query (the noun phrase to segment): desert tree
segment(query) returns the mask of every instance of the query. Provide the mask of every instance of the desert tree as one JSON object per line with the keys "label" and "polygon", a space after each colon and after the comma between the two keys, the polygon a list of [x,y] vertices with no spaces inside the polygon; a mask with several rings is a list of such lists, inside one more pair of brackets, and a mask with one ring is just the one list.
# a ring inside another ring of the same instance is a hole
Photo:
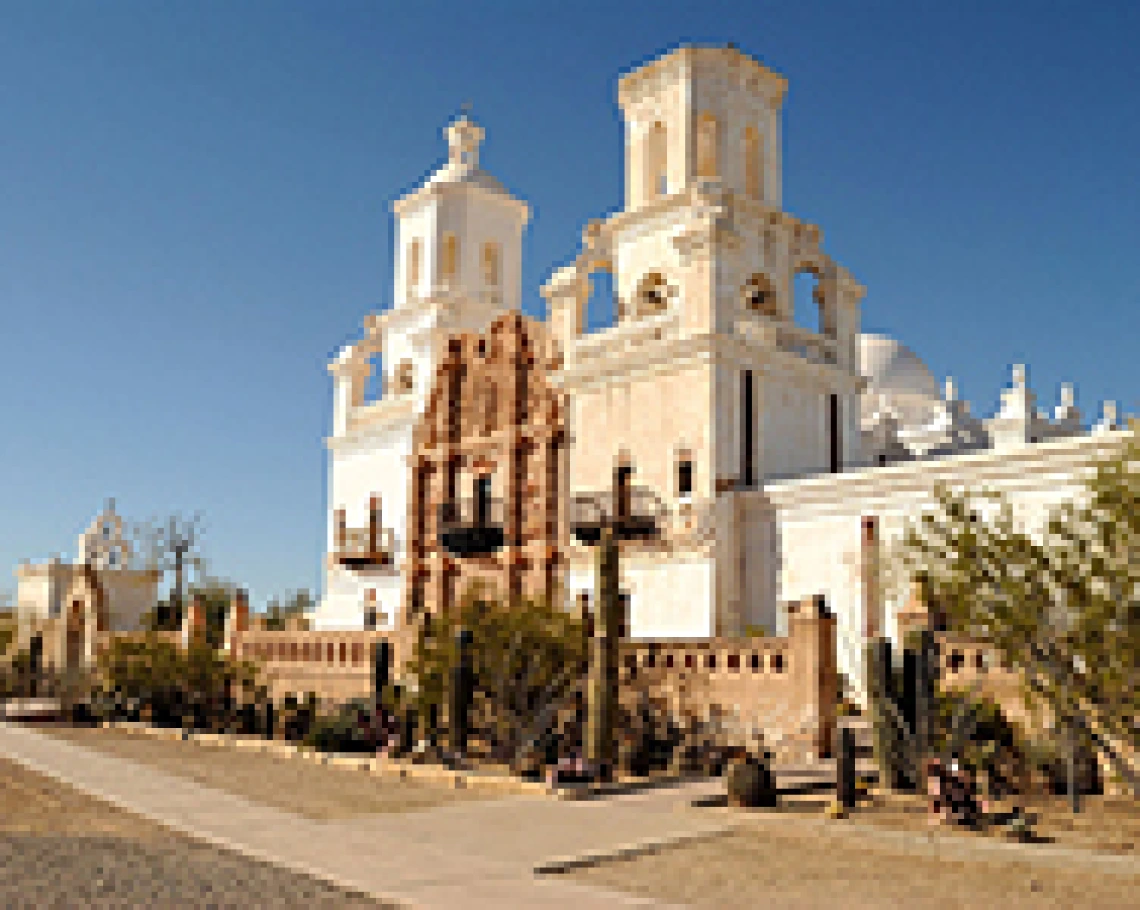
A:
{"label": "desert tree", "polygon": [[138,546],[137,558],[142,567],[158,571],[172,578],[168,598],[156,606],[155,624],[160,628],[177,628],[182,619],[188,586],[191,576],[201,571],[204,566],[200,548],[202,532],[202,519],[199,512],[188,518],[180,515],[172,515],[164,519],[157,519],[137,525],[134,530]]}
{"label": "desert tree", "polygon": [[300,589],[282,598],[273,598],[268,602],[264,613],[266,628],[270,630],[282,630],[286,629],[291,620],[298,619],[305,620],[315,605],[312,595],[307,589]]}
{"label": "desert tree", "polygon": [[938,488],[938,506],[907,527],[899,551],[909,574],[922,580],[950,630],[988,641],[1006,665],[1021,669],[1027,704],[1045,709],[1070,739],[1072,753],[1079,738],[1102,754],[1119,775],[1136,785],[1136,774],[1120,756],[1119,743],[1136,750],[1139,739],[1136,721],[1140,695],[1140,441],[1134,430],[1119,450],[1092,465],[1086,494],[1052,509],[1042,529],[1034,534],[1015,518],[1011,504],[1000,494]]}

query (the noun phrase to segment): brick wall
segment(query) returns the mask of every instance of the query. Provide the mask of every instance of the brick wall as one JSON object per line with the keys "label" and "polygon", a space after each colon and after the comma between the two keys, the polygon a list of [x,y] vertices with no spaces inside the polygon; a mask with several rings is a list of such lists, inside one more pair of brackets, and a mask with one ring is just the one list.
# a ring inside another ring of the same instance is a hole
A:
{"label": "brick wall", "polygon": [[835,619],[826,612],[822,599],[810,598],[789,607],[789,637],[725,638],[656,641],[634,640],[623,642],[621,653],[622,678],[632,684],[647,685],[651,694],[664,700],[675,711],[690,713],[703,719],[720,716],[729,727],[746,733],[761,732],[769,749],[779,761],[808,761],[831,755],[835,738],[837,685],[835,649]]}
{"label": "brick wall", "polygon": [[[390,638],[389,634],[379,630],[315,631],[292,630],[284,631],[242,630],[234,633],[230,641],[230,652],[236,659],[250,661],[258,665],[272,697],[277,701],[291,693],[299,695],[314,691],[322,701],[337,702],[370,695],[372,691],[372,656],[374,643]],[[399,644],[394,642],[394,674],[401,658]]]}

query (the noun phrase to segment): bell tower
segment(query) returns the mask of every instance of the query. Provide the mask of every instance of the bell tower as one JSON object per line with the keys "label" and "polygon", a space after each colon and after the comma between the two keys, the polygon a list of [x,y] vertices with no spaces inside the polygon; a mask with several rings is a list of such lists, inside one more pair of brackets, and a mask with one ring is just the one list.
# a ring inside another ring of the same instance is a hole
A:
{"label": "bell tower", "polygon": [[395,308],[415,308],[441,298],[462,305],[470,320],[457,313],[463,323],[483,323],[462,326],[475,331],[484,327],[499,311],[519,308],[521,291],[521,237],[530,215],[528,205],[510,194],[499,181],[480,168],[480,152],[485,130],[464,114],[443,130],[448,143],[448,160],[420,188],[395,202],[396,229]]}
{"label": "bell tower", "polygon": [[[522,235],[529,218],[529,207],[480,166],[484,129],[465,114],[443,129],[448,149],[447,160],[419,186],[393,203],[395,258],[393,306],[385,312],[366,317],[364,337],[342,349],[328,368],[334,377],[333,432],[329,439],[328,557],[324,596],[314,619],[319,628],[360,627],[386,617],[390,626],[400,614],[404,567],[407,555],[410,473],[416,423],[424,412],[437,367],[447,355],[448,338],[466,332],[483,333],[498,315],[520,308]],[[378,361],[383,373],[379,393],[369,400],[364,393]]]}
{"label": "bell tower", "polygon": [[619,84],[618,100],[625,122],[626,152],[626,210],[638,209],[693,186],[698,181],[718,181],[725,189],[778,209],[781,204],[780,121],[787,80],[729,44],[727,48],[683,47],[626,75]]}

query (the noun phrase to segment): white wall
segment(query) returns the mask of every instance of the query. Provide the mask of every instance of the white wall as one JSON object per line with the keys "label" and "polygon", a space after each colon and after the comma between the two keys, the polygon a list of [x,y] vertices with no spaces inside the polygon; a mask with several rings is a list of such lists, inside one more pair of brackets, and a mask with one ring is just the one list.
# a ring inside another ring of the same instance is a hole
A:
{"label": "white wall", "polygon": [[[907,522],[936,507],[935,484],[940,483],[977,493],[984,489],[1002,493],[1014,509],[1015,516],[1031,534],[1042,528],[1052,507],[1083,494],[1091,460],[1108,454],[1127,434],[1116,433],[1033,445],[1001,453],[990,452],[769,484],[765,491],[779,517],[778,545],[779,603],[821,593],[837,616],[838,666],[859,689],[862,685],[863,583],[861,577],[861,519],[865,516],[879,517],[879,539],[887,545],[901,534]],[[893,599],[884,591],[884,619],[888,635],[897,636],[895,614],[907,595],[901,588]]]}
{"label": "white wall", "polygon": [[351,443],[335,442],[330,453],[330,490],[327,514],[327,553],[335,551],[334,511],[344,509],[348,528],[367,528],[371,495],[381,496],[382,526],[392,529],[395,552],[395,567],[358,570],[332,564],[327,566],[324,595],[313,616],[314,627],[321,629],[363,628],[366,590],[376,590],[376,610],[398,619],[402,586],[399,574],[404,561],[408,499],[410,484],[408,469],[411,450],[411,428],[393,428],[364,436]]}
{"label": "white wall", "polygon": [[765,376],[760,377],[759,444],[762,460],[758,468],[764,478],[778,478],[826,472],[829,468],[829,448],[827,436],[827,394],[815,382],[796,382],[795,377],[788,375],[775,380]]}
{"label": "white wall", "polygon": [[[712,615],[714,567],[713,560],[707,556],[667,561],[648,559],[623,559],[621,567],[622,590],[630,596],[630,636],[634,638],[701,638],[713,634]],[[568,571],[567,582],[572,608],[577,604],[579,595],[584,592],[590,594],[591,610],[595,604],[593,567],[577,566]]]}

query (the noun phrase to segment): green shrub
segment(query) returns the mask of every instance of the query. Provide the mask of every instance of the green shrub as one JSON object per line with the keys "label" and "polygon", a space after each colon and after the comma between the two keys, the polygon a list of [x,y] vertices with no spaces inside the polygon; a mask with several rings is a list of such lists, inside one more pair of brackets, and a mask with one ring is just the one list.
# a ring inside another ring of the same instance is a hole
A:
{"label": "green shrub", "polygon": [[229,722],[236,701],[243,695],[248,700],[252,695],[256,681],[256,668],[251,664],[237,662],[203,642],[194,642],[184,649],[174,642],[151,635],[139,639],[116,638],[98,660],[98,668],[108,697],[99,700],[104,704],[123,704],[137,702],[140,712],[145,710],[153,724],[164,726],[216,727]]}
{"label": "green shrub", "polygon": [[565,701],[587,669],[587,647],[581,617],[541,598],[512,603],[500,600],[484,587],[472,586],[449,615],[434,616],[417,643],[412,656],[404,668],[405,681],[411,683],[412,699],[419,713],[421,730],[433,710],[440,719],[446,715],[451,672],[457,661],[456,634],[461,627],[472,631],[473,703],[470,729],[472,752],[482,749],[487,757],[509,762],[535,732],[535,722],[551,705]]}

